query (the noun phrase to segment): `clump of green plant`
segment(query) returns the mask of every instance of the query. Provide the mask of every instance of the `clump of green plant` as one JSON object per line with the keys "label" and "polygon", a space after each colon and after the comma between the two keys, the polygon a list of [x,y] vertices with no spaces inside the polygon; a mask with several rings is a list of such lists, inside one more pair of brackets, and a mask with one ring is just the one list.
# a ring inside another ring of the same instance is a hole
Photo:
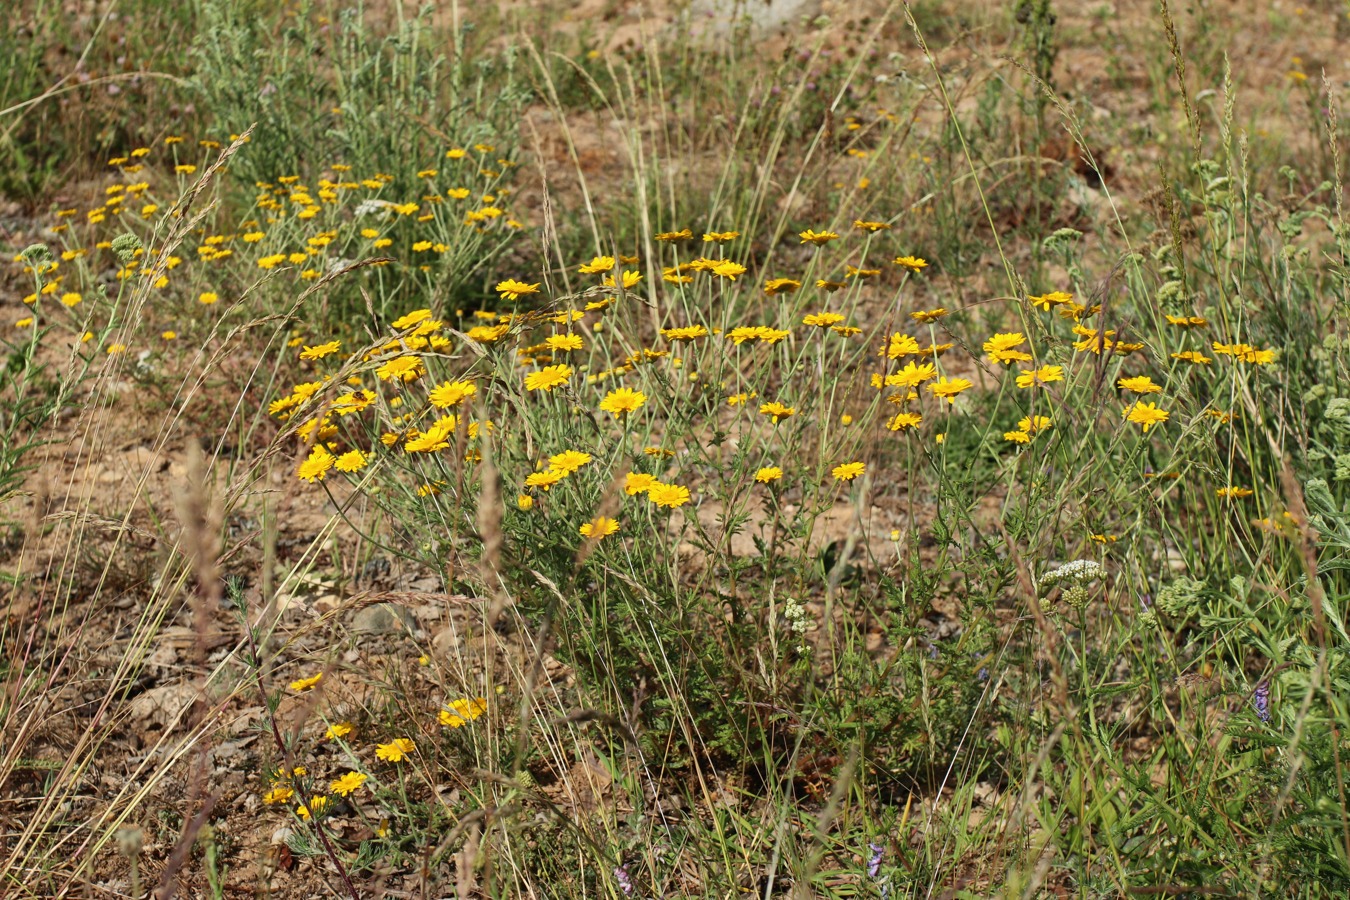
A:
{"label": "clump of green plant", "polygon": [[[200,26],[192,48],[194,86],[219,129],[238,132],[253,126],[252,145],[231,169],[244,187],[293,174],[308,179],[338,163],[372,175],[384,173],[397,193],[410,195],[419,188],[416,172],[440,167],[446,149],[491,143],[506,157],[514,157],[515,125],[528,93],[516,83],[514,53],[509,50],[495,56],[474,53],[465,29],[452,33],[431,24],[431,8],[406,18],[400,6],[397,20],[385,34],[375,29],[363,4],[337,10],[306,3],[284,17],[279,27],[267,4],[203,2]],[[482,160],[484,170],[503,166],[491,157]]]}
{"label": "clump of green plant", "polygon": [[33,244],[21,251],[17,258],[31,279],[33,313],[16,322],[23,339],[19,341],[3,340],[7,352],[0,373],[0,449],[0,504],[5,504],[22,488],[27,473],[34,468],[33,451],[51,440],[48,430],[57,416],[75,396],[88,373],[92,357],[77,352],[79,345],[72,345],[65,366],[60,366],[39,352],[51,330],[36,324],[41,297],[49,305],[59,302],[53,289],[61,283],[50,278],[59,264],[45,244]]}

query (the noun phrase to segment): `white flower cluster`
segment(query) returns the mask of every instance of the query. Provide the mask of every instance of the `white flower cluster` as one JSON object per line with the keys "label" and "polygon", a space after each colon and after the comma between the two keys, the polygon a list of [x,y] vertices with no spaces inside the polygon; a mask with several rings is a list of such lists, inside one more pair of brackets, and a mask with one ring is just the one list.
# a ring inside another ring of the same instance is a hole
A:
{"label": "white flower cluster", "polygon": [[801,636],[810,628],[810,617],[806,608],[798,599],[790,598],[785,602],[783,616],[794,635],[798,636],[799,640],[798,652],[806,653],[808,648]]}
{"label": "white flower cluster", "polygon": [[1065,564],[1042,575],[1039,583],[1042,588],[1065,582],[1072,582],[1079,585],[1085,585],[1092,581],[1103,577],[1104,569],[1097,561],[1085,559],[1078,559]]}
{"label": "white flower cluster", "polygon": [[376,198],[367,198],[360,203],[354,210],[355,217],[362,217],[376,213],[384,210],[391,205],[389,201]]}

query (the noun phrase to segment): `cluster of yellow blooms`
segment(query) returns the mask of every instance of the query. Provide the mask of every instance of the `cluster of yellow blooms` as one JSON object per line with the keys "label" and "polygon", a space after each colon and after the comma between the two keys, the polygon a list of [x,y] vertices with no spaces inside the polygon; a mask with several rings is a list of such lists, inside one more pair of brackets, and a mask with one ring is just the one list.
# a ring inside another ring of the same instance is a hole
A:
{"label": "cluster of yellow blooms", "polygon": [[[348,798],[365,786],[371,775],[352,769],[328,783],[329,794],[310,793],[306,798],[301,781],[309,774],[305,766],[295,766],[291,768],[280,768],[268,774],[269,789],[263,794],[263,803],[270,805],[288,805],[294,803],[294,813],[304,821],[331,813],[336,805],[331,795]],[[447,728],[458,729],[480,718],[488,709],[486,698],[466,698],[454,699],[441,708],[437,717],[439,724]],[[416,744],[411,738],[398,737],[375,745],[375,757],[381,761],[398,764],[416,752]],[[322,739],[326,741],[344,741],[354,733],[354,726],[348,722],[334,722],[328,725]],[[290,689],[298,693],[313,691],[323,680],[323,672],[290,682]]]}
{"label": "cluster of yellow blooms", "polygon": [[[415,199],[389,199],[395,177],[381,171],[364,178],[352,177],[350,165],[334,164],[310,186],[293,174],[258,184],[252,215],[226,231],[199,230],[189,235],[182,256],[137,247],[120,253],[113,244],[119,231],[151,236],[162,223],[182,215],[172,202],[161,199],[144,171],[153,150],[142,146],[109,161],[128,181],[109,185],[101,202],[86,209],[58,209],[49,233],[64,246],[51,261],[36,266],[16,257],[39,287],[23,299],[35,311],[15,321],[15,328],[32,328],[47,325],[37,308],[44,295],[57,298],[83,343],[92,339],[99,322],[116,318],[98,283],[98,273],[111,266],[120,284],[141,278],[155,291],[174,289],[209,307],[257,276],[249,267],[267,271],[290,268],[302,282],[316,280],[351,260],[365,258],[372,267],[399,263],[414,272],[432,273],[434,258],[464,246],[474,249],[496,232],[526,227],[502,207],[511,189],[503,183],[504,173],[516,163],[504,158],[492,159],[493,145],[477,144],[472,148],[452,148],[445,153],[450,169],[423,169],[416,174],[425,190]],[[181,180],[163,187],[176,193],[185,187],[181,179],[204,170],[204,164],[178,162],[183,137],[171,136],[163,142],[174,157],[167,163]],[[150,308],[155,318],[191,319],[190,310],[159,301]],[[220,141],[199,141],[203,153],[220,150]],[[177,339],[180,325],[160,331],[164,341]],[[126,346],[109,343],[107,353],[122,353]],[[99,303],[83,302],[98,295]]]}
{"label": "cluster of yellow blooms", "polygon": [[[454,344],[447,331],[480,346],[500,344],[514,334],[517,363],[527,369],[515,387],[491,376],[489,394],[548,395],[561,390],[573,407],[580,401],[581,373],[587,386],[629,374],[646,363],[666,358],[673,369],[683,362],[673,351],[695,355],[693,345],[719,333],[731,349],[781,345],[794,339],[794,328],[746,324],[724,329],[700,322],[657,328],[667,346],[629,351],[619,364],[591,372],[575,361],[575,354],[587,348],[587,340],[575,326],[590,314],[600,315],[645,281],[636,256],[596,256],[576,267],[581,275],[599,276],[598,283],[571,298],[593,298],[578,307],[506,312],[474,311],[475,326],[457,332],[424,308],[393,321],[390,341],[362,354],[380,381],[403,389],[427,376],[425,353],[444,354]],[[902,330],[888,334],[878,352],[884,369],[869,376],[876,390],[894,389],[883,399],[896,408],[884,421],[893,432],[917,431],[925,420],[921,391],[946,409],[974,385],[971,379],[942,373],[939,360],[955,343],[938,343],[932,329],[950,313],[944,306],[909,312],[910,320],[930,331],[928,342]],[[400,394],[379,407],[390,415],[378,444],[410,454],[435,453],[455,447],[471,462],[480,458],[472,445],[482,431],[496,428],[492,420],[468,421],[451,410],[481,393],[477,378],[463,373],[428,387],[420,404]],[[301,384],[272,404],[271,411],[285,419],[303,406],[308,418],[295,432],[313,446],[296,474],[308,482],[322,481],[330,471],[357,473],[368,465],[378,449],[336,444],[337,420],[370,407],[379,396],[354,378],[341,388],[326,378]],[[1102,310],[1075,302],[1072,294],[1055,291],[1026,298],[1029,309],[1055,314],[1070,329],[1068,343],[1079,353],[1127,356],[1145,345],[1120,339],[1116,331],[1083,324]],[[1019,389],[1043,392],[1066,380],[1065,365],[1043,363],[1024,332],[999,332],[982,342],[983,357],[996,369],[1018,366],[1012,381]],[[517,505],[529,510],[540,497],[594,461],[590,451],[566,448],[550,456],[521,480]],[[1146,432],[1168,421],[1171,413],[1145,397],[1164,390],[1147,375],[1121,376],[1117,388],[1135,396],[1122,410],[1122,418]],[[678,254],[661,278],[681,291],[701,274],[718,281],[734,281],[746,271],[741,263],[715,255],[680,261]],[[644,495],[658,508],[678,508],[692,501],[690,489],[642,472],[627,472],[622,483],[626,496]],[[625,429],[650,400],[641,389],[619,386],[597,394],[595,407]],[[801,316],[801,326],[847,339],[863,332],[839,312],[820,310]],[[1004,436],[1009,443],[1027,445],[1053,427],[1052,409],[1025,414]],[[1274,353],[1244,344],[1213,344],[1214,353],[1259,366],[1273,361]],[[543,299],[540,283],[507,278],[495,286],[501,301],[514,304],[526,297]],[[799,409],[784,399],[764,399],[756,408],[773,426],[792,420]],[[600,515],[579,525],[579,534],[595,541],[620,531],[619,520]],[[827,293],[880,272],[849,265],[840,282],[819,278],[816,286]],[[839,482],[853,481],[867,471],[861,460],[835,463],[830,474]],[[802,279],[779,277],[764,282],[764,293],[772,296],[801,289]],[[799,234],[802,243],[820,247],[840,238],[836,231],[807,229]],[[313,361],[339,352],[337,341],[303,348],[300,358]],[[1209,325],[1201,316],[1166,316],[1168,324],[1190,332]],[[722,247],[740,237],[739,231],[704,232],[704,247]],[[892,260],[907,276],[922,273],[929,263],[912,255]],[[657,242],[674,245],[697,240],[691,228],[655,235]],[[1198,350],[1177,350],[1172,359],[1205,367],[1214,361]],[[764,466],[756,472],[755,481],[771,486],[784,476],[781,467]],[[726,397],[730,407],[748,404],[758,392],[744,390]],[[540,325],[553,329],[535,344],[523,338]],[[854,227],[870,234],[884,228],[884,223],[858,221]],[[433,482],[419,486],[418,494],[437,493],[444,483]],[[603,319],[595,318],[588,329],[592,337],[603,332]],[[660,448],[647,448],[649,456],[669,455]],[[436,417],[417,426],[419,415]]]}
{"label": "cluster of yellow blooms", "polygon": [[[338,439],[340,419],[376,406],[388,416],[378,444],[407,454],[436,453],[457,446],[470,462],[480,457],[472,447],[481,430],[494,430],[493,420],[465,422],[453,409],[479,394],[480,384],[466,372],[426,388],[424,402],[411,401],[402,391],[427,376],[426,354],[444,355],[452,346],[448,331],[482,347],[502,343],[508,335],[522,336],[534,327],[551,325],[557,329],[535,344],[518,339],[517,361],[528,368],[517,388],[524,395],[566,390],[573,399],[578,366],[558,359],[586,348],[586,340],[572,328],[588,313],[601,313],[616,303],[617,295],[586,303],[584,308],[501,313],[479,310],[470,314],[478,323],[460,333],[422,308],[391,322],[392,336],[386,343],[360,353],[360,363],[399,392],[384,402],[355,375],[340,383],[331,376],[298,384],[270,405],[270,412],[284,420],[303,414],[294,433],[312,446],[296,475],[309,483],[322,482],[332,470],[353,475],[369,466],[379,447],[345,447]],[[522,480],[517,505],[527,510],[536,499],[593,462],[591,453],[568,448],[550,456]],[[595,291],[621,294],[643,283],[642,272],[620,267],[637,263],[637,257],[596,256],[576,268],[583,275],[600,276]],[[690,489],[643,472],[627,472],[622,483],[626,496],[644,495],[657,509],[676,509],[692,501]],[[746,268],[733,260],[701,256],[664,269],[663,281],[682,286],[692,282],[696,272],[733,282]],[[595,407],[623,426],[649,402],[644,391],[620,385],[600,395]],[[727,329],[723,335],[733,349],[749,344],[776,345],[793,335],[792,328],[746,326]],[[626,374],[651,361],[670,357],[671,349],[643,348],[627,355],[619,365],[586,374],[587,385]],[[803,316],[802,324],[846,339],[862,333],[839,313],[824,311]],[[692,344],[724,330],[696,323],[659,329],[659,335],[673,347]],[[513,303],[540,293],[541,284],[506,278],[495,286],[501,301]],[[344,363],[355,354],[342,355],[340,340],[302,347],[298,357],[307,363],[334,356]],[[582,523],[577,531],[586,538],[597,540],[619,531],[619,521],[604,515]],[[757,411],[775,425],[795,416],[797,407],[775,400],[761,403]],[[971,382],[944,378],[928,388],[950,402]],[[830,474],[842,483],[863,475],[864,463],[850,460],[836,465]],[[722,246],[741,236],[737,231],[704,233],[704,246]],[[802,242],[819,246],[839,237],[835,232],[803,231]],[[656,235],[657,241],[671,245],[695,239],[691,229]],[[765,290],[771,294],[801,286],[796,279],[770,279]],[[905,255],[894,262],[907,272],[920,272],[928,263]],[[878,273],[849,266],[844,278],[866,278]],[[433,481],[417,487],[420,495],[438,493],[443,483]],[[907,344],[893,342],[892,359],[910,351]],[[727,398],[733,408],[754,395],[748,392]],[[647,456],[666,457],[671,451],[649,446]],[[881,223],[857,223],[861,231],[876,232]],[[947,344],[926,350],[931,357],[953,346]],[[596,320],[590,331],[601,332],[603,323]],[[821,279],[827,291],[835,284]],[[926,352],[914,344],[913,353]]]}
{"label": "cluster of yellow blooms", "polygon": [[[343,352],[342,341],[290,342],[305,365],[337,360],[340,370],[297,384],[268,408],[311,448],[296,473],[308,483],[321,483],[333,472],[359,478],[381,454],[435,455],[452,449],[470,463],[482,457],[475,442],[498,427],[491,418],[472,419],[463,410],[509,393],[545,397],[559,392],[574,409],[586,387],[618,380],[662,359],[673,370],[702,352],[695,345],[719,334],[731,354],[794,345],[801,327],[832,340],[848,340],[864,333],[844,312],[821,308],[801,316],[799,324],[715,325],[711,320],[664,324],[655,331],[665,346],[645,347],[637,334],[615,336],[623,350],[587,345],[604,332],[603,314],[633,290],[657,297],[635,255],[596,255],[575,268],[596,281],[570,298],[549,299],[541,283],[509,278],[496,283],[496,294],[512,311],[477,310],[447,322],[425,307],[394,319],[386,342],[355,353]],[[429,259],[448,253],[463,234],[523,227],[499,205],[510,190],[499,182],[510,161],[489,159],[495,148],[480,144],[446,151],[446,169],[427,168],[416,173],[428,192],[416,199],[385,198],[395,179],[385,172],[359,178],[340,164],[309,185],[292,175],[259,184],[254,217],[223,233],[201,232],[182,257],[139,247],[117,252],[117,279],[147,278],[156,290],[186,281],[199,304],[217,304],[225,287],[209,267],[232,259],[255,271],[293,267],[299,280],[315,280],[351,258],[388,266],[394,245],[404,248],[408,271],[430,271]],[[97,251],[114,250],[111,240],[75,241],[73,232],[109,222],[150,225],[162,207],[141,171],[150,147],[113,160],[132,181],[110,186],[102,203],[84,212],[61,209],[53,233],[71,241],[56,259],[22,262],[39,286],[25,301],[36,307],[41,296],[52,296],[78,323],[82,341],[91,339],[89,288],[67,283],[62,264],[73,264],[90,284]],[[941,306],[907,313],[929,339],[889,328],[879,350],[883,370],[869,377],[893,409],[884,422],[892,432],[917,432],[925,423],[924,397],[949,410],[975,382],[939,365],[954,343],[937,341],[936,330],[951,311]],[[743,259],[724,253],[742,232],[683,229],[653,235],[673,256],[663,261],[659,280],[678,293],[703,287],[704,296],[726,296],[748,271]],[[1064,320],[1075,352],[1124,356],[1144,348],[1109,329],[1086,325],[1102,308],[1077,303],[1069,292],[1054,291],[1026,298],[1028,306]],[[1067,377],[1064,365],[1046,363],[1023,332],[998,332],[983,342],[983,355],[994,368],[1017,366],[1015,387],[1046,396]],[[427,361],[450,358],[467,343],[478,356],[511,345],[522,374],[517,385],[502,384],[500,376],[462,371],[432,380]],[[519,481],[518,503],[523,509],[593,460],[584,449],[560,448]],[[1117,388],[1136,397],[1122,409],[1122,418],[1147,433],[1172,415],[1158,403],[1164,388],[1146,375],[1120,376]],[[783,297],[811,283],[825,296],[882,274],[860,261],[832,277],[766,277],[761,286],[765,297]],[[594,408],[628,431],[650,401],[644,390],[622,384],[597,392]],[[691,502],[690,488],[632,471],[623,485],[628,496],[645,495],[656,508],[675,509]],[[740,390],[725,398],[729,407],[749,406],[773,427],[800,422],[798,404],[788,396],[758,398],[758,391]],[[1053,427],[1054,410],[1048,404],[1021,417],[1003,436],[1012,444],[1029,445]],[[1212,352],[1241,365],[1269,365],[1275,353],[1242,343],[1211,343]],[[618,520],[600,516],[573,527],[592,541],[619,531]],[[842,239],[837,230],[809,227],[796,237],[815,252]],[[371,439],[340,437],[342,421],[370,410],[380,418],[355,430]],[[892,262],[906,277],[922,275],[930,264],[916,255],[898,255]],[[865,473],[864,463],[845,459],[830,468],[836,481],[850,481]],[[1171,353],[1171,359],[1193,366],[1210,366],[1215,360],[1196,347]],[[1168,325],[1189,333],[1209,326],[1199,315],[1166,315]],[[889,229],[888,223],[858,219],[852,229],[868,238]],[[177,176],[193,175],[198,164],[178,161],[177,140],[169,141]],[[782,478],[781,468],[764,466],[755,480],[770,485]],[[421,497],[441,492],[445,482],[433,478],[415,488]],[[609,361],[602,368],[577,362],[585,351]],[[551,331],[533,343],[524,338],[543,326]],[[649,446],[647,455],[664,458],[672,451]],[[16,324],[32,328],[38,317],[30,314]],[[704,249],[697,255],[680,250],[690,242]],[[1232,413],[1208,409],[1214,417],[1227,422]],[[166,341],[178,336],[173,328],[161,332]],[[127,349],[114,341],[107,352]]]}

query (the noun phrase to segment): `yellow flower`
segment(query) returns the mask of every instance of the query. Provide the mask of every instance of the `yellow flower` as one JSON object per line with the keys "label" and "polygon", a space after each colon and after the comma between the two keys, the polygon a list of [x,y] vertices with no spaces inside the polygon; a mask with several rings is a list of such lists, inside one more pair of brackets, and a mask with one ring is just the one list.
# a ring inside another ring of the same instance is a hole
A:
{"label": "yellow flower", "polygon": [[741,232],[735,231],[728,231],[726,232],[713,232],[705,233],[702,238],[705,243],[709,243],[713,242],[720,243],[724,243],[733,240],[739,236]]}
{"label": "yellow flower", "polygon": [[862,462],[851,462],[836,466],[831,470],[831,474],[837,481],[850,481],[855,479],[864,473],[866,465]]}
{"label": "yellow flower", "polygon": [[1249,488],[1233,486],[1216,489],[1216,495],[1221,498],[1238,499],[1248,497],[1253,495],[1254,491]]}
{"label": "yellow flower", "polygon": [[216,303],[218,300],[218,295],[213,292],[202,292],[198,299],[201,304],[208,305]]}
{"label": "yellow flower", "polygon": [[517,497],[517,507],[522,510],[527,510],[531,509],[534,503],[534,499],[530,495],[521,493]]}
{"label": "yellow flower", "polygon": [[1212,363],[1212,358],[1206,357],[1202,353],[1194,351],[1184,351],[1170,354],[1171,358],[1191,363],[1197,365],[1208,365]]}
{"label": "yellow flower", "polygon": [[718,264],[711,269],[712,273],[732,281],[745,272],[746,268],[738,263],[730,261],[725,261]]}
{"label": "yellow flower", "polygon": [[911,361],[904,367],[886,378],[884,382],[887,386],[914,387],[937,376],[935,365],[925,363],[921,365]]}
{"label": "yellow flower", "polygon": [[320,672],[315,675],[299,679],[290,683],[289,688],[294,691],[302,692],[310,690],[319,684],[323,677],[323,673]]}
{"label": "yellow flower", "polygon": [[476,393],[476,386],[473,381],[465,380],[461,381],[447,381],[432,389],[428,394],[428,400],[434,406],[441,409],[457,406],[469,397]]}
{"label": "yellow flower", "polygon": [[368,464],[368,455],[357,449],[353,449],[338,456],[335,461],[335,468],[339,471],[349,473],[358,472]]}
{"label": "yellow flower", "polygon": [[1205,318],[1198,316],[1179,316],[1165,315],[1167,322],[1172,325],[1183,328],[1194,328],[1207,326],[1208,322]]}
{"label": "yellow flower", "polygon": [[886,351],[887,358],[894,360],[917,353],[921,350],[918,342],[910,335],[898,332],[890,337]]}
{"label": "yellow flower", "polygon": [[1163,388],[1153,382],[1148,375],[1122,378],[1117,381],[1118,388],[1140,394],[1155,393],[1160,393]]}
{"label": "yellow flower", "polygon": [[949,314],[948,309],[941,307],[933,309],[910,312],[910,317],[921,323],[931,323]]}
{"label": "yellow flower", "polygon": [[463,698],[452,701],[440,710],[438,714],[438,722],[445,727],[458,728],[482,716],[487,711],[487,702],[485,698],[480,697],[475,699]]}
{"label": "yellow flower", "polygon": [[581,349],[583,346],[583,340],[580,335],[572,334],[560,334],[558,335],[550,335],[545,340],[545,345],[554,350],[563,352]]}
{"label": "yellow flower", "polygon": [[774,344],[790,336],[791,331],[786,329],[776,329],[766,326],[758,326],[753,329],[754,337],[767,344]]}
{"label": "yellow flower", "polygon": [[363,773],[351,771],[330,783],[330,790],[334,793],[346,797],[361,787],[369,777]]}
{"label": "yellow flower", "polygon": [[308,806],[302,804],[296,808],[296,812],[299,817],[304,820],[309,820],[312,814],[316,816],[322,814],[329,804],[329,798],[325,796],[315,796],[310,801]]}
{"label": "yellow flower", "polygon": [[892,226],[886,223],[873,221],[855,220],[852,225],[856,229],[874,233],[880,230],[889,230]]}
{"label": "yellow flower", "polygon": [[816,282],[816,287],[832,293],[846,286],[844,283],[831,281],[826,279],[818,279]]}
{"label": "yellow flower", "polygon": [[921,414],[909,412],[898,413],[887,422],[887,429],[894,431],[899,431],[908,428],[916,428],[922,420]]}
{"label": "yellow flower", "polygon": [[165,341],[177,339],[177,333],[172,330],[167,330],[161,333],[163,334],[161,336]]}
{"label": "yellow flower", "polygon": [[539,488],[546,492],[559,482],[565,477],[566,473],[550,469],[542,472],[535,472],[528,476],[525,481],[526,488]]}
{"label": "yellow flower", "polygon": [[1076,352],[1088,351],[1099,355],[1105,350],[1111,350],[1114,346],[1114,342],[1110,339],[1116,334],[1115,330],[1107,330],[1101,333],[1097,330],[1076,325],[1072,331],[1082,339],[1072,345]]}
{"label": "yellow flower", "polygon": [[783,477],[783,471],[780,467],[772,466],[759,468],[754,477],[754,480],[759,483],[768,484]]}
{"label": "yellow flower", "polygon": [[1016,385],[1020,388],[1042,387],[1053,382],[1063,381],[1063,366],[1048,365],[1034,370],[1022,370],[1016,380]]}
{"label": "yellow flower", "polygon": [[622,387],[608,393],[600,403],[599,408],[618,417],[634,412],[646,402],[646,395],[626,387]]}
{"label": "yellow flower", "polygon": [[425,371],[424,365],[420,357],[408,355],[394,358],[376,369],[376,375],[382,380],[397,380],[408,382],[418,379]]}
{"label": "yellow flower", "polygon": [[908,269],[913,272],[917,273],[928,266],[927,261],[921,258],[910,256],[899,256],[894,261],[895,264]]}
{"label": "yellow flower", "polygon": [[625,290],[634,287],[641,281],[643,276],[639,272],[626,270],[622,273],[618,283],[613,275],[607,275],[602,280],[602,286],[616,287],[620,283]]}
{"label": "yellow flower", "polygon": [[801,287],[801,282],[793,279],[792,278],[780,278],[772,279],[765,283],[764,290],[766,294],[772,296],[781,293],[786,293],[794,291]]}
{"label": "yellow flower", "polygon": [[499,292],[502,298],[511,301],[516,301],[521,295],[538,293],[539,283],[529,284],[511,279],[507,279],[497,284],[495,289]]}
{"label": "yellow flower", "polygon": [[1033,434],[1046,429],[1052,427],[1052,422],[1048,417],[1042,416],[1035,416],[1033,417],[1023,417],[1018,423],[1018,429],[1029,434]]}
{"label": "yellow flower", "polygon": [[1022,431],[1012,431],[1004,433],[1004,439],[1008,441],[1024,444],[1030,442],[1030,437],[1029,433]]}
{"label": "yellow flower", "polygon": [[991,362],[1008,364],[1014,361],[1029,361],[1033,359],[1032,355],[1014,349],[1027,341],[1023,333],[997,333],[984,342],[982,349],[987,353]]}
{"label": "yellow flower", "polygon": [[630,496],[645,492],[653,485],[658,483],[655,476],[645,473],[629,472],[625,477],[624,489],[626,494]]}
{"label": "yellow flower", "polygon": [[590,263],[584,264],[579,267],[579,272],[586,274],[593,274],[609,272],[615,267],[615,258],[608,256],[595,256]]}
{"label": "yellow flower", "polygon": [[283,804],[289,802],[294,794],[294,790],[287,786],[277,786],[268,791],[263,797],[263,803],[271,805]]}
{"label": "yellow flower", "polygon": [[60,298],[60,302],[67,307],[72,307],[78,304],[82,301],[82,297],[79,293],[71,292],[66,292]]}
{"label": "yellow flower", "polygon": [[664,329],[660,332],[662,336],[671,341],[691,341],[709,334],[708,330],[703,324],[683,327]]}
{"label": "yellow flower", "polygon": [[1122,416],[1129,421],[1140,425],[1145,433],[1153,426],[1167,421],[1170,414],[1166,411],[1157,408],[1156,404],[1150,403],[1137,402],[1123,410]]}
{"label": "yellow flower", "polygon": [[654,237],[655,240],[662,242],[674,242],[694,239],[691,229],[687,228],[680,231],[658,233]]}
{"label": "yellow flower", "polygon": [[431,319],[431,313],[430,309],[423,308],[408,313],[394,320],[390,325],[391,329],[395,331],[402,331],[413,327]]}
{"label": "yellow flower", "polygon": [[567,382],[572,374],[572,367],[565,365],[552,365],[527,375],[524,382],[525,388],[530,391],[540,390],[549,391]]}
{"label": "yellow flower", "polygon": [[823,313],[809,314],[803,317],[802,322],[806,325],[820,327],[828,327],[843,321],[846,317],[841,314],[829,312],[821,312]]}
{"label": "yellow flower", "polygon": [[308,457],[297,469],[297,477],[312,484],[315,480],[322,481],[331,467],[335,464],[336,458],[325,448],[321,445],[316,445]]}
{"label": "yellow flower", "polygon": [[1034,306],[1038,306],[1044,311],[1049,311],[1051,306],[1060,304],[1069,303],[1072,299],[1073,295],[1068,293],[1057,291],[1053,291],[1040,296],[1028,296],[1028,302]]}
{"label": "yellow flower", "polygon": [[332,740],[341,738],[346,736],[352,732],[353,727],[350,723],[344,722],[339,722],[328,725],[323,740]]}
{"label": "yellow flower", "polygon": [[936,382],[928,384],[926,388],[935,396],[947,400],[949,404],[953,404],[957,394],[970,388],[974,385],[968,380],[959,378],[949,379],[942,377]]}
{"label": "yellow flower", "polygon": [[659,507],[668,508],[676,508],[690,502],[690,492],[688,488],[682,486],[655,482],[647,489],[647,495],[652,502]]}
{"label": "yellow flower", "polygon": [[419,434],[413,432],[405,444],[405,451],[409,453],[417,453],[422,452],[429,453],[447,449],[449,445],[449,438],[454,432],[459,421],[455,415],[448,415],[440,418],[427,429]]}
{"label": "yellow flower", "polygon": [[573,450],[568,450],[549,457],[550,469],[566,476],[578,471],[582,466],[590,463],[593,458],[589,453]]}
{"label": "yellow flower", "polygon": [[818,232],[808,229],[798,234],[803,244],[809,243],[820,246],[839,237],[837,233],[830,231],[822,231]]}
{"label": "yellow flower", "polygon": [[337,352],[340,348],[340,341],[334,341],[314,346],[306,346],[300,354],[299,358],[305,360],[311,360],[320,359]]}
{"label": "yellow flower", "polygon": [[479,343],[493,343],[505,335],[509,330],[510,326],[506,324],[494,326],[476,326],[469,329],[465,334],[469,339]]}
{"label": "yellow flower", "polygon": [[415,751],[416,747],[412,740],[405,738],[397,738],[389,743],[377,745],[376,754],[378,758],[392,762],[399,762]]}
{"label": "yellow flower", "polygon": [[611,518],[600,516],[580,526],[580,535],[597,540],[614,533],[618,531],[619,526],[617,521]]}
{"label": "yellow flower", "polygon": [[795,408],[787,406],[781,403],[776,401],[765,403],[760,406],[759,412],[763,415],[770,416],[774,424],[778,424],[780,420],[795,415],[796,411]]}

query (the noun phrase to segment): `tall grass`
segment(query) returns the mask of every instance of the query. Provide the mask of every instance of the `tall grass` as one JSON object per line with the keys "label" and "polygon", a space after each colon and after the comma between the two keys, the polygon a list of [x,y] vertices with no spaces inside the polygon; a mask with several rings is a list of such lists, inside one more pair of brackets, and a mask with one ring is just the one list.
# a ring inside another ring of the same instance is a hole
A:
{"label": "tall grass", "polygon": [[[525,28],[516,50],[467,65],[464,22],[440,45],[431,19],[398,20],[389,32],[306,8],[286,28],[207,3],[193,58],[210,114],[233,129],[260,124],[199,174],[157,148],[159,172],[124,213],[81,211],[50,252],[85,250],[35,302],[37,323],[11,368],[32,383],[47,350],[69,335],[73,365],[40,419],[14,419],[13,460],[35,459],[46,482],[107,456],[125,391],[158,385],[135,430],[184,465],[185,489],[168,506],[149,467],[111,517],[94,481],[71,478],[49,499],[35,476],[11,565],[0,785],[24,824],[3,831],[7,889],[51,896],[108,873],[224,895],[232,871],[248,865],[280,890],[478,896],[999,896],[1169,894],[1338,896],[1350,880],[1350,828],[1344,789],[1347,421],[1339,100],[1331,84],[1312,87],[1320,118],[1284,152],[1252,143],[1218,23],[1163,8],[1128,62],[1156,75],[1157,121],[1183,129],[1146,169],[1123,172],[1099,150],[1123,133],[1088,117],[1055,74],[1057,24],[1048,5],[1032,3],[992,21],[1018,42],[1018,66],[995,66],[903,4],[867,22],[843,53],[810,27],[780,56],[761,60],[745,45],[648,40],[631,53],[595,53]],[[152,654],[175,623],[195,635],[182,702],[150,746],[129,754],[121,744]],[[123,230],[120,290],[65,309],[53,301],[108,266],[97,241]],[[277,834],[272,864],[233,853],[231,841]],[[237,61],[262,50],[268,93],[253,92]],[[225,166],[261,192],[244,200],[217,184]],[[118,632],[99,624],[119,595],[133,600]],[[200,349],[181,353],[155,332],[170,326]],[[126,773],[114,790],[89,787],[107,765]],[[1139,403],[1155,403],[1168,417],[1143,429]],[[609,392],[622,386],[643,396],[627,413]],[[327,99],[301,111],[284,101],[301,91]],[[73,436],[54,430],[77,399]],[[950,404],[930,387],[964,380]],[[82,672],[84,651],[110,661]]]}

